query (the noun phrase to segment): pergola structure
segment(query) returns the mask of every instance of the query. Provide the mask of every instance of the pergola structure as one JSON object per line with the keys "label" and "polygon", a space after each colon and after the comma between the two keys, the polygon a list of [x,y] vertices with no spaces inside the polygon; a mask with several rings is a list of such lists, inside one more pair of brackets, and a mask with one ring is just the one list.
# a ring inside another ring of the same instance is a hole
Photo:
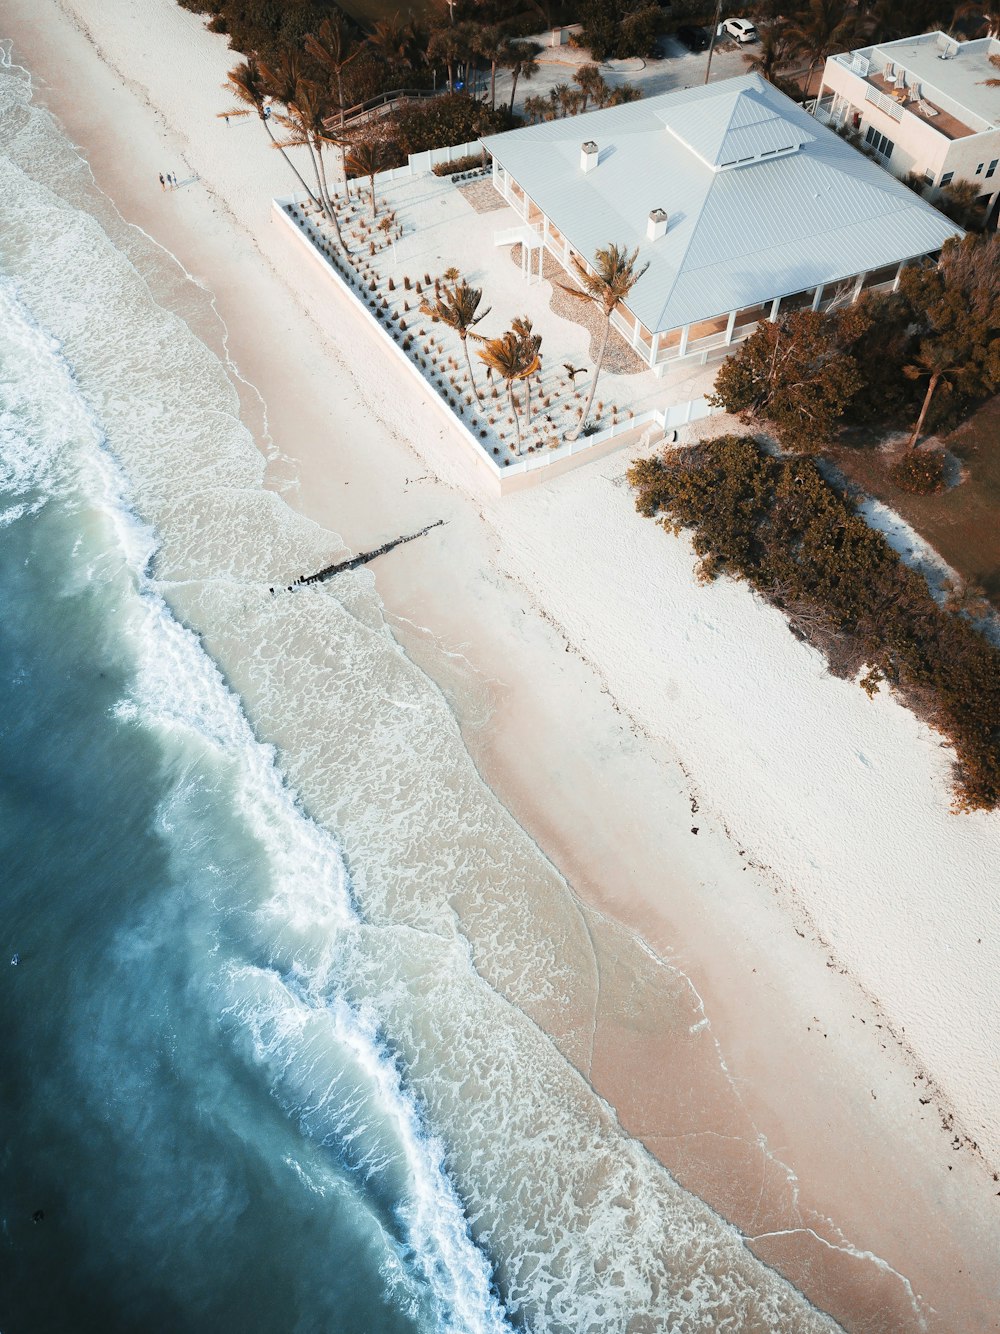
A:
{"label": "pergola structure", "polygon": [[[659,375],[673,362],[722,355],[760,322],[787,310],[827,308],[834,299],[853,300],[866,288],[892,289],[904,264],[938,252],[946,239],[961,229],[756,74],[486,137],[482,142],[492,157],[494,186],[515,209],[535,238],[532,248],[544,247],[572,275],[572,256],[588,266],[597,249],[612,243],[639,250],[639,263],[650,266],[613,319],[614,326]],[[496,236],[497,244],[510,243],[513,232]]]}

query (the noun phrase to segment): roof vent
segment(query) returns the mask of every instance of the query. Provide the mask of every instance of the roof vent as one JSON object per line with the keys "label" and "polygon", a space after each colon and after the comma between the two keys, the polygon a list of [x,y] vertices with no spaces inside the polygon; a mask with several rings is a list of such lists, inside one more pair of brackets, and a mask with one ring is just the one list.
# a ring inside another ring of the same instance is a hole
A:
{"label": "roof vent", "polygon": [[584,173],[588,173],[598,165],[599,151],[597,143],[593,141],[587,141],[582,144],[581,153],[581,168]]}
{"label": "roof vent", "polygon": [[656,208],[650,211],[647,222],[646,235],[648,240],[655,241],[666,233],[668,225],[668,213],[661,208]]}

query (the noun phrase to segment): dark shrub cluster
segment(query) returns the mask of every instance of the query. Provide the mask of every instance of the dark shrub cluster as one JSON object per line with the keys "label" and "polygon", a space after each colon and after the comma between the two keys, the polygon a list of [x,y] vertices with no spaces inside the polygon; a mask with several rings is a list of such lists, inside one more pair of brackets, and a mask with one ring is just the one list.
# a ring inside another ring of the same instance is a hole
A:
{"label": "dark shrub cluster", "polygon": [[871,692],[885,679],[924,719],[948,738],[956,751],[955,802],[957,810],[994,809],[1000,802],[1000,654],[962,614],[937,606],[921,576],[903,563],[879,532],[870,529],[849,501],[823,478],[812,459],[769,456],[753,439],[730,436],[636,462],[628,472],[640,514],[658,518],[669,531],[690,530],[700,561],[699,576],[706,580],[724,572],[744,579],[760,594],[787,614],[792,628],[850,671],[868,665],[862,684]]}
{"label": "dark shrub cluster", "polygon": [[484,166],[484,154],[480,152],[461,156],[448,162],[435,165],[432,169],[433,173],[438,176],[450,176],[478,170]]}
{"label": "dark shrub cluster", "polygon": [[423,103],[414,104],[392,117],[387,137],[392,139],[405,160],[408,154],[421,152],[434,148],[471,142],[483,135],[499,132],[521,123],[520,118],[511,116],[505,107],[492,110],[486,104],[461,94],[453,93],[439,96]]}
{"label": "dark shrub cluster", "polygon": [[939,493],[945,489],[945,456],[940,450],[926,451],[907,451],[890,469],[890,478],[902,490],[910,493],[923,495]]}

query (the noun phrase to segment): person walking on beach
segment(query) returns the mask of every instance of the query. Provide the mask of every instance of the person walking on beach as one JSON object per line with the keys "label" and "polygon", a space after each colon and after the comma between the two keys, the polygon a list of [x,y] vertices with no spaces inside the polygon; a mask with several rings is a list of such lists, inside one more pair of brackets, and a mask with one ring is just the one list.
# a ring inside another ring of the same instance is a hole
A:
{"label": "person walking on beach", "polygon": [[159,179],[161,186],[161,190],[165,190],[166,186],[165,179],[162,171],[159,175]]}

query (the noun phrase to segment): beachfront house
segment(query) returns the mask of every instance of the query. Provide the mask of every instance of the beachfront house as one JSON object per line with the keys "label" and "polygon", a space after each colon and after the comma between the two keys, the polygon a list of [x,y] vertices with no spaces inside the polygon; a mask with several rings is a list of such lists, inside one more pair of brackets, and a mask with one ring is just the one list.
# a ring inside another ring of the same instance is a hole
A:
{"label": "beachfront house", "polygon": [[826,308],[833,299],[850,300],[867,288],[891,289],[903,264],[935,252],[959,229],[949,220],[759,76],[750,75],[485,137],[496,187],[524,221],[494,238],[499,243],[521,242],[525,277],[538,275],[546,251],[572,275],[571,255],[587,264],[598,248],[613,243],[639,249],[639,263],[650,266],[612,323],[658,375],[675,363],[705,361],[723,356],[761,321],[790,310]]}
{"label": "beachfront house", "polygon": [[954,182],[971,183],[978,189],[978,202],[991,210],[1000,189],[1000,87],[991,85],[1000,75],[990,58],[1000,56],[1000,40],[990,38],[960,43],[939,31],[834,55],[827,59],[814,113],[826,125],[852,127],[887,169],[902,178],[911,173],[935,193]]}

